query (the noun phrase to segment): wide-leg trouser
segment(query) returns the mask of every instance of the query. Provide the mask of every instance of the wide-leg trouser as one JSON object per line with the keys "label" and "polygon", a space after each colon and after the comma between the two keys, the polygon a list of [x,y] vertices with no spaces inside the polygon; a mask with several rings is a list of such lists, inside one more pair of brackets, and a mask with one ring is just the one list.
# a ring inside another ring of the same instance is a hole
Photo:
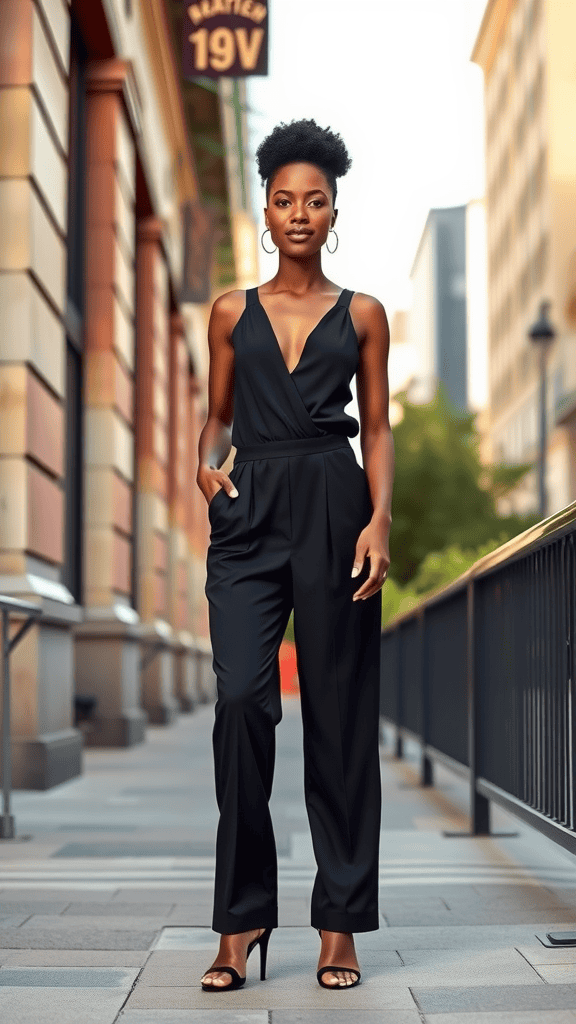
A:
{"label": "wide-leg trouser", "polygon": [[230,476],[240,493],[236,500],[220,489],[210,503],[211,541],[208,549],[206,590],[217,692],[213,736],[216,794],[220,815],[217,833],[213,930],[228,934],[277,925],[277,855],[269,807],[275,760],[275,728],[282,717],[278,652],[292,607],[303,722],[305,798],[317,868],[311,903],[311,926],[333,931],[356,932],[378,929],[378,864],[381,800],[378,741],[381,593],[353,603],[352,595],[370,574],[368,558],[359,577],[351,578],[356,540],[373,513],[367,478],[348,442],[337,437],[331,450],[319,450],[318,438],[279,442],[238,450]]}

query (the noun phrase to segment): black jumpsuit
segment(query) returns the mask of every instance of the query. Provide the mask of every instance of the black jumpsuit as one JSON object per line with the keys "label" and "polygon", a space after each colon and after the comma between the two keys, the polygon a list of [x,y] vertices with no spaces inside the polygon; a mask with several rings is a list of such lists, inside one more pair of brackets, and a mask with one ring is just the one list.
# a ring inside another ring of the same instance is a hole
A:
{"label": "black jumpsuit", "polygon": [[357,932],[378,929],[378,863],[381,802],[378,738],[381,608],[381,590],[365,600],[352,601],[352,595],[369,576],[369,558],[358,576],[351,577],[357,538],[372,516],[372,503],[366,475],[347,438],[359,433],[358,421],[343,411],[352,396],[349,385],[358,365],[358,341],[348,307],[353,293],[346,288],[309,335],[297,366],[290,374],[256,287],[246,292],[246,306],[233,331],[234,363],[234,412],[231,441],[237,452],[229,475],[240,495],[234,499],[220,488],[207,506],[211,528],[205,591],[209,604],[209,623],[217,688],[213,735],[216,793],[220,816],[217,834],[213,930],[224,934],[277,926],[277,857],[269,805],[274,771],[275,727],[282,718],[278,652],[292,607],[303,724],[305,797],[317,869],[311,904],[311,926],[332,931]]}

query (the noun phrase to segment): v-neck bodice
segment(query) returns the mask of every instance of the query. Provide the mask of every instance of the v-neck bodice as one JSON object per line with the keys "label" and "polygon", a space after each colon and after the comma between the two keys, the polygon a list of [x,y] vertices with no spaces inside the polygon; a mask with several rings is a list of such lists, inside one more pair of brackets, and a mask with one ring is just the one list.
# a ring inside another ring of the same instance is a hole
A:
{"label": "v-neck bodice", "polygon": [[235,447],[300,437],[318,437],[330,432],[354,438],[359,432],[358,421],[343,410],[352,399],[350,383],[357,369],[359,356],[358,339],[350,316],[349,305],[353,292],[345,288],[309,334],[297,364],[289,371],[267,313],[259,298],[258,289],[254,287],[246,291],[246,305],[232,333],[234,352],[234,414],[231,440]]}
{"label": "v-neck bodice", "polygon": [[[322,325],[324,320],[334,309],[334,307],[341,304],[341,297],[349,290],[343,289],[336,301],[326,312],[307,336],[299,358],[296,364],[292,370],[288,371],[291,377],[299,368],[303,358],[309,340],[312,336]],[[270,331],[279,350],[287,369],[288,368],[283,356],[276,332],[271,322],[269,315],[260,298],[257,286],[255,292],[256,301],[262,310]],[[348,304],[345,300],[346,308]],[[354,293],[350,292],[350,296]]]}

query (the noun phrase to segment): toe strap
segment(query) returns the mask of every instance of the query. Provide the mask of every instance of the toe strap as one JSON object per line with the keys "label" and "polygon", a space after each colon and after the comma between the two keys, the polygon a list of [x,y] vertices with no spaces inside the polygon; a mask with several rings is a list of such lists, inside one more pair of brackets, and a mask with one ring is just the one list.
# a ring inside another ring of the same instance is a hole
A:
{"label": "toe strap", "polygon": [[[217,965],[206,972],[207,975],[212,973],[221,972],[229,973],[235,983],[240,984],[247,979],[241,977],[237,971],[233,967],[225,965]],[[229,986],[218,986],[212,985],[212,987],[224,988]],[[212,984],[209,981],[208,984]]]}
{"label": "toe strap", "polygon": [[327,973],[347,972],[355,975],[357,980],[359,980],[361,976],[360,972],[353,968],[338,966],[326,966],[317,971],[317,975],[318,981]]}

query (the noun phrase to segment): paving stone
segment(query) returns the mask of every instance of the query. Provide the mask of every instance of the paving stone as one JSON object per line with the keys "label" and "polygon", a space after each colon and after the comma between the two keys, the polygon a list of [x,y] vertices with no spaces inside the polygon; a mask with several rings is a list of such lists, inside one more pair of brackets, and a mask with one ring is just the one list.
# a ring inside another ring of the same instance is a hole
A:
{"label": "paving stone", "polygon": [[538,1010],[573,1010],[576,1005],[576,985],[552,985],[542,984],[540,985],[515,985],[488,986],[421,988],[416,986],[411,990],[419,1009],[427,1016],[440,1013],[449,1014],[471,1012]]}
{"label": "paving stone", "polygon": [[137,915],[107,913],[102,915],[33,915],[27,919],[21,929],[48,930],[53,928],[63,931],[67,929],[85,931],[89,929],[111,931],[119,930],[126,931],[135,931],[160,930],[168,919],[166,915],[161,914],[154,916],[141,917]]}
{"label": "paving stone", "polygon": [[547,984],[571,984],[576,986],[576,964],[557,964],[553,965],[538,965],[535,969]]}
{"label": "paving stone", "polygon": [[[178,904],[189,904],[191,900],[196,901],[196,892],[192,893],[189,889],[160,889],[151,887],[146,889],[139,888],[135,889],[118,888],[113,896],[112,903],[137,903],[137,904],[158,902],[160,896],[163,903]],[[212,903],[212,889],[198,892],[199,902],[207,902]]]}
{"label": "paving stone", "polygon": [[[364,940],[370,947],[379,948],[417,949],[499,949],[534,944],[535,930],[542,931],[542,925],[534,926],[526,924],[492,926],[482,925],[431,926],[425,929],[413,926],[384,929],[374,933],[367,933],[368,937]],[[359,935],[354,937],[356,942],[363,941],[363,936]],[[569,923],[563,922],[561,927],[570,927]],[[549,930],[559,926],[550,924]]]}
{"label": "paving stone", "polygon": [[454,924],[476,923],[485,925],[526,924],[532,924],[540,930],[542,925],[550,921],[553,917],[548,910],[523,910],[519,908],[513,909],[502,908],[493,910],[480,908],[476,911],[471,911],[465,915],[463,914],[453,913],[452,918]]}
{"label": "paving stone", "polygon": [[[184,970],[194,969],[197,961],[195,952],[188,950],[157,950],[156,948],[147,955],[146,963],[154,963],[166,968],[180,968]],[[214,949],[216,952],[217,946],[215,941]]]}
{"label": "paving stone", "polygon": [[21,928],[21,929],[0,930],[0,948],[19,949],[61,949],[66,950],[75,949],[98,950],[148,950],[152,945],[157,935],[157,931],[135,932],[137,931],[113,930],[107,931],[94,929],[89,931],[68,928],[64,930],[51,929],[42,931]]}
{"label": "paving stone", "polygon": [[[454,885],[445,880],[440,884],[436,883],[432,884],[419,883],[416,890],[415,884],[406,884],[394,883],[381,888],[380,901],[382,908],[388,903],[396,903],[400,905],[412,905],[417,902],[436,901],[440,898],[445,899],[449,902],[453,899],[468,899],[471,905],[478,905],[478,895],[471,884],[465,883]],[[455,865],[462,862],[455,860]]]}
{"label": "paving stone", "polygon": [[474,883],[473,888],[476,894],[482,898],[484,902],[491,900],[495,902],[502,900],[517,900],[523,902],[539,901],[562,902],[559,895],[567,890],[552,889],[548,886],[540,885],[535,878],[534,883],[527,885],[522,883],[512,886],[505,884],[485,883],[481,885]]}
{"label": "paving stone", "polygon": [[572,947],[562,947],[558,948],[550,947],[545,947],[538,943],[537,945],[525,946],[520,945],[516,948],[526,960],[534,966],[543,965],[566,964],[576,964],[576,946]]}
{"label": "paving stone", "polygon": [[84,988],[130,988],[138,975],[138,971],[119,970],[115,968],[72,968],[2,967],[0,971],[0,987]]}
{"label": "paving stone", "polygon": [[279,911],[279,927],[296,927],[303,926],[309,923],[310,917],[310,909],[305,903],[303,907],[293,906]]}
{"label": "paving stone", "polygon": [[183,926],[164,927],[154,950],[168,950],[179,949],[183,950],[198,949],[212,949],[218,938],[217,933],[213,932],[211,928],[195,928]]}
{"label": "paving stone", "polygon": [[146,1010],[127,1010],[122,1012],[119,1018],[118,1024],[211,1024],[212,1021],[216,1024],[268,1024],[269,1020],[268,1011],[243,1012],[227,1011],[223,1009],[209,1010],[168,1010],[156,1009],[152,1011]]}
{"label": "paving stone", "polygon": [[[99,902],[93,901],[89,902],[71,902],[65,910],[64,917],[75,916],[101,915],[135,917],[168,917],[176,905],[164,902],[148,903],[122,903],[115,901],[103,905]],[[32,913],[41,914],[41,910],[35,909]]]}
{"label": "paving stone", "polygon": [[4,915],[24,915],[27,917],[33,914],[50,914],[55,915],[63,913],[70,904],[70,900],[54,902],[30,899],[30,893],[28,893],[29,898],[26,902],[5,900],[0,902],[0,917]]}
{"label": "paving stone", "polygon": [[172,842],[164,840],[153,842],[144,842],[137,840],[129,842],[94,841],[89,843],[68,843],[52,854],[52,858],[121,858],[128,857],[132,858],[153,857],[187,857],[212,856],[214,852],[214,846],[213,842],[199,844],[191,841],[177,842]]}
{"label": "paving stone", "polygon": [[120,989],[100,990],[95,1000],[93,989],[48,989],[15,987],[17,988],[0,988],[0,1019],[15,1024],[30,1024],[39,1020],[44,1024],[104,1024],[113,1024],[126,997],[125,991]]}
{"label": "paving stone", "polygon": [[[292,973],[284,978],[261,982],[249,979],[244,987],[234,992],[235,1009],[267,1009],[273,1012],[279,1009],[316,1010],[321,1009],[330,1010],[334,1008],[334,995],[317,984],[314,973],[309,972],[303,973]],[[144,987],[138,984],[127,1001],[126,1009],[210,1009],[225,1005],[230,993],[205,993],[198,983],[197,987]],[[408,987],[392,986],[387,982],[381,982],[370,979],[346,993],[347,1009],[354,1010],[372,1009],[381,1012],[387,1010],[415,1010],[415,1005]],[[419,1024],[417,1014],[414,1018],[414,1024]]]}
{"label": "paving stone", "polygon": [[12,915],[0,916],[0,928],[8,928],[12,927],[15,928],[19,927],[27,921],[30,915],[21,914],[19,915]]}
{"label": "paving stone", "polygon": [[[27,906],[32,902],[41,909],[46,904],[53,903],[59,905],[65,902],[67,906],[71,901],[70,890],[68,886],[65,892],[60,888],[31,889],[23,887],[15,888],[10,887],[0,890],[0,897],[3,903],[21,903]],[[117,887],[111,887],[107,889],[94,890],[90,888],[84,889],[74,887],[74,899],[78,901],[87,900],[105,903],[111,900],[117,891]],[[48,906],[46,912],[59,913],[58,909]],[[156,900],[159,892],[155,890]],[[163,899],[167,898],[162,894]]]}
{"label": "paving stone", "polygon": [[272,1014],[272,1024],[420,1024],[421,1018],[417,1010],[394,1010],[382,1011],[334,1009],[336,1010],[315,1010],[312,1015],[307,1010],[274,1010]]}
{"label": "paving stone", "polygon": [[471,986],[492,984],[497,985],[540,985],[540,978],[536,971],[515,949],[509,950],[497,950],[469,951],[453,950],[399,951],[403,962],[402,975],[406,975],[406,985],[458,985],[467,984]]}
{"label": "paving stone", "polygon": [[197,927],[210,927],[212,919],[212,899],[209,904],[201,905],[194,905],[188,904],[175,906],[173,910],[167,917],[166,923],[171,925]]}
{"label": "paving stone", "polygon": [[110,967],[121,968],[140,967],[144,965],[150,954],[146,952],[98,950],[6,950],[1,956],[1,961],[5,966],[78,967]]}
{"label": "paving stone", "polygon": [[462,921],[455,920],[453,915],[447,908],[443,907],[431,912],[426,910],[387,911],[383,911],[384,918],[389,927],[404,927],[409,926],[426,927],[438,925],[441,926],[462,923]]}
{"label": "paving stone", "polygon": [[426,1014],[425,1020],[427,1024],[573,1024],[576,1020],[576,1014],[569,1010],[535,1011],[523,1010],[521,1011],[511,1011],[456,1013]]}
{"label": "paving stone", "polygon": [[131,833],[139,831],[138,826],[134,825],[121,825],[115,824],[113,825],[101,824],[79,823],[78,825],[74,824],[65,824],[58,827],[58,832],[73,832],[77,834],[88,833],[86,834],[97,833],[119,833],[117,834]]}

